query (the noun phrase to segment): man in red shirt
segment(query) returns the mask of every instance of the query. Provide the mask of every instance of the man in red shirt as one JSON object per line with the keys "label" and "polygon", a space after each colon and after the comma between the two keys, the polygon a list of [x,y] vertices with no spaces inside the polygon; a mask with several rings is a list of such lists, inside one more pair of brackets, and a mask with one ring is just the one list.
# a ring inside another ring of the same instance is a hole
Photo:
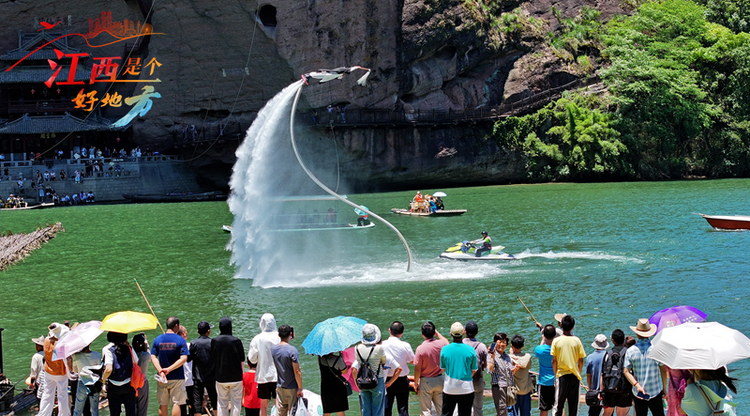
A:
{"label": "man in red shirt", "polygon": [[424,342],[418,346],[415,353],[414,364],[415,368],[414,379],[415,390],[419,398],[421,416],[431,416],[431,407],[433,404],[438,415],[442,414],[443,394],[443,381],[442,370],[440,367],[440,355],[442,348],[449,343],[447,339],[437,331],[434,324],[428,321],[423,324],[421,328]]}

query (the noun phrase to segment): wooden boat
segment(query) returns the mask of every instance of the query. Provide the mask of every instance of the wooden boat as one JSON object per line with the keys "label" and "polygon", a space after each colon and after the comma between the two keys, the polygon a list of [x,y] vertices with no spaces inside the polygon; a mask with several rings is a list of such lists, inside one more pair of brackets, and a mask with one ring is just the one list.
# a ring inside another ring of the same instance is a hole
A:
{"label": "wooden boat", "polygon": [[467,209],[449,210],[438,210],[434,212],[413,212],[407,209],[394,208],[390,211],[396,214],[410,216],[437,216],[435,217],[444,216],[454,216],[461,215],[467,212]]}
{"label": "wooden boat", "polygon": [[122,194],[123,197],[133,202],[147,202],[151,203],[162,202],[183,202],[206,201],[224,200],[227,199],[227,194],[219,192],[215,192],[193,193],[188,192],[184,193],[151,194]]}
{"label": "wooden boat", "polygon": [[42,204],[29,205],[29,206],[14,208],[0,208],[0,211],[14,211],[23,210],[38,209],[50,207],[54,206],[54,203],[40,203]]}
{"label": "wooden boat", "polygon": [[740,230],[750,230],[750,216],[735,215],[733,216],[726,216],[708,215],[699,213],[694,213],[697,215],[701,215],[713,227],[717,229]]}
{"label": "wooden boat", "polygon": [[[360,226],[356,224],[326,224],[292,225],[282,228],[273,229],[267,230],[272,232],[301,231],[316,231],[339,230],[366,229],[375,227],[374,223],[370,222],[369,224]],[[222,230],[226,232],[231,233],[233,229],[232,226],[223,225]]]}

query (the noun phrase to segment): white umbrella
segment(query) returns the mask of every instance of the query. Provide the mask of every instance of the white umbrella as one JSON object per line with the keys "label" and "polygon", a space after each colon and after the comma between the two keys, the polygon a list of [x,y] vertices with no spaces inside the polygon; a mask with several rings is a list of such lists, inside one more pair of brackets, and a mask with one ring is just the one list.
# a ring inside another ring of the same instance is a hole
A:
{"label": "white umbrella", "polygon": [[702,323],[686,323],[673,327],[666,328],[659,332],[652,342],[652,347],[649,357],[674,369],[716,369],[739,360],[750,358],[750,338],[738,331],[716,322],[704,322]]}
{"label": "white umbrella", "polygon": [[433,193],[433,196],[438,197],[445,197],[448,195],[444,192],[440,191]]}

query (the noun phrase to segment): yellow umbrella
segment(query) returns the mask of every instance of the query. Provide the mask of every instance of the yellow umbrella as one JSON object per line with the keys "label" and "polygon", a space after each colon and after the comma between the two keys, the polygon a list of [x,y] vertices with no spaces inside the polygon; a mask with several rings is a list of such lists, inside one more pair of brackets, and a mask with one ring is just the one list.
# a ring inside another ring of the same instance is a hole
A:
{"label": "yellow umbrella", "polygon": [[102,324],[100,330],[109,332],[128,333],[139,331],[155,329],[158,325],[158,321],[153,315],[139,312],[129,311],[120,311],[108,315],[102,320]]}

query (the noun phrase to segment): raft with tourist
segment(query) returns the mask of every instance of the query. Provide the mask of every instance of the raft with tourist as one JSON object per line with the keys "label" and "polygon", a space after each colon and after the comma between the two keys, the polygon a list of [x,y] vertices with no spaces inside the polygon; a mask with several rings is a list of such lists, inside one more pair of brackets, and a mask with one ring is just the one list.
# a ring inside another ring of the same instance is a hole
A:
{"label": "raft with tourist", "polygon": [[174,192],[163,194],[123,194],[122,197],[132,202],[143,203],[180,202],[213,201],[227,200],[228,194],[216,191],[197,193],[187,192]]}
{"label": "raft with tourist", "polygon": [[410,216],[453,216],[462,215],[468,211],[465,209],[460,209],[446,210],[442,198],[447,196],[447,194],[441,191],[436,192],[432,195],[428,194],[422,196],[421,191],[417,191],[417,193],[413,199],[409,202],[409,209],[393,208],[390,211],[396,214]]}

